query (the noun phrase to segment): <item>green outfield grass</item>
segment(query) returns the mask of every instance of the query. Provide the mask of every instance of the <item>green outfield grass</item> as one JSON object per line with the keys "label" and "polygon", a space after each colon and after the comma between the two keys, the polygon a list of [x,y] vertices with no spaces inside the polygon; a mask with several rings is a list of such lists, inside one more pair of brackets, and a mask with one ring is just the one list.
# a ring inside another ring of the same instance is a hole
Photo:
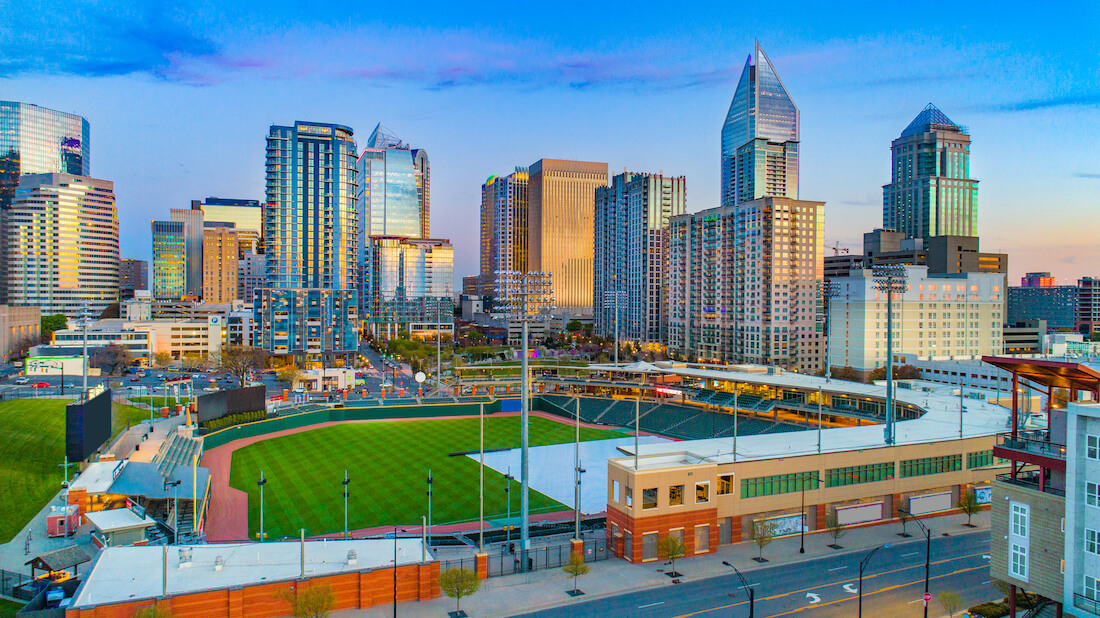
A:
{"label": "green outfield grass", "polygon": [[[0,543],[9,542],[35,514],[45,506],[61,487],[65,472],[58,467],[65,459],[65,407],[69,401],[58,399],[18,399],[0,402],[0,495],[5,497],[4,509],[0,509]],[[115,403],[114,408],[113,428],[116,435],[126,428],[148,417],[148,412],[137,408]]]}
{"label": "green outfield grass", "polygon": [[[327,427],[255,443],[233,453],[230,485],[249,494],[249,531],[253,537],[259,532],[259,489],[256,483],[262,470],[268,481],[265,487],[264,528],[269,539],[297,535],[301,527],[309,536],[343,531],[342,479],[347,468],[351,479],[349,505],[349,530],[386,525],[419,525],[421,516],[427,514],[426,479],[431,468],[433,479],[433,525],[478,520],[478,462],[464,456],[448,456],[453,452],[478,450],[479,420],[475,418],[373,423],[350,423]],[[485,449],[519,447],[519,425],[518,416],[485,419]],[[533,416],[530,427],[531,446],[570,442],[574,439],[574,427]],[[504,475],[485,467],[485,518],[505,518],[507,509]],[[537,492],[530,491],[530,507],[533,514],[567,509],[564,505]],[[582,441],[623,437],[620,432],[581,428]],[[512,482],[512,516],[518,515],[520,500],[519,483]]]}
{"label": "green outfield grass", "polygon": [[128,399],[133,402],[149,405],[159,408],[165,406],[173,407],[178,404],[185,405],[190,402],[190,398],[184,397],[177,398],[171,396],[166,399],[162,396],[148,397],[150,396],[142,396],[140,397],[129,397]]}
{"label": "green outfield grass", "polygon": [[0,599],[0,618],[14,618],[17,612],[24,607],[25,603],[11,601],[4,599]]}

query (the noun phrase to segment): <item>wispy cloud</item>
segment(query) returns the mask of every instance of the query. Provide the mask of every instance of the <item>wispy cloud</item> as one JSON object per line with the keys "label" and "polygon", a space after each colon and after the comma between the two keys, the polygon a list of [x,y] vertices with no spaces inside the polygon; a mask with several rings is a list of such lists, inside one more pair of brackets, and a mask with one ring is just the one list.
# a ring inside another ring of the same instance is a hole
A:
{"label": "wispy cloud", "polygon": [[987,105],[978,107],[978,111],[993,112],[1022,112],[1072,107],[1082,107],[1086,106],[1093,107],[1100,105],[1100,93],[1079,93],[1059,96]]}
{"label": "wispy cloud", "polygon": [[1072,175],[1077,178],[1096,180],[1100,180],[1100,173],[1091,173],[1079,172]]}

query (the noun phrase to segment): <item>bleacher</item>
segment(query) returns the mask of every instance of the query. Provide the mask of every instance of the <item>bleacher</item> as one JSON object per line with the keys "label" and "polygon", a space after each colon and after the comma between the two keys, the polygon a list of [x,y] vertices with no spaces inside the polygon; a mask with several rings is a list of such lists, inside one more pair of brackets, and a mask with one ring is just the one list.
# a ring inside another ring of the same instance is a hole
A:
{"label": "bleacher", "polygon": [[201,454],[202,448],[202,439],[186,437],[178,433],[173,433],[168,440],[163,442],[153,460],[157,465],[158,472],[167,479],[178,465],[192,465],[196,456]]}
{"label": "bleacher", "polygon": [[[626,427],[633,427],[635,420],[635,414],[636,402],[633,400],[617,400],[597,418],[597,422],[604,424]],[[638,412],[639,422],[651,411],[659,407],[659,404],[649,401],[643,401],[638,406]]]}

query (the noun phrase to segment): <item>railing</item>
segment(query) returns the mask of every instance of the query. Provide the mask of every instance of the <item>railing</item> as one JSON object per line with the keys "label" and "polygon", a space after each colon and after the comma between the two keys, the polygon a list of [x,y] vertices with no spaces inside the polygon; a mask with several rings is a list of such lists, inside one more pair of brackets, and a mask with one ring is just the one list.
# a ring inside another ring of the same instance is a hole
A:
{"label": "railing", "polygon": [[1017,433],[1017,437],[1013,438],[1007,433],[999,435],[998,446],[1009,449],[1023,451],[1060,459],[1065,459],[1066,453],[1066,445],[1050,441],[1049,431],[1026,431]]}
{"label": "railing", "polygon": [[1090,598],[1074,592],[1074,607],[1096,614],[1100,614],[1100,600]]}
{"label": "railing", "polygon": [[[500,550],[487,554],[487,577],[494,577],[515,574],[523,571],[524,558],[530,571],[560,568],[568,562],[572,548],[569,542],[530,549],[525,552],[521,550],[511,551],[513,546],[520,544],[517,538],[513,543],[500,544]],[[609,555],[606,539],[588,539],[583,542],[583,554],[586,562],[602,561],[608,559]],[[470,557],[461,559],[441,560],[441,571],[455,568],[463,568],[475,570],[475,558]]]}
{"label": "railing", "polygon": [[33,579],[28,575],[4,570],[0,570],[0,594],[7,597],[29,600],[33,597],[37,590],[20,587]]}
{"label": "railing", "polygon": [[1060,496],[1064,497],[1065,493],[1064,489],[1052,488],[1048,481],[1040,490],[1039,479],[1039,471],[1019,472],[1014,479],[1011,474],[1000,474],[995,478],[999,481],[1033,490]]}

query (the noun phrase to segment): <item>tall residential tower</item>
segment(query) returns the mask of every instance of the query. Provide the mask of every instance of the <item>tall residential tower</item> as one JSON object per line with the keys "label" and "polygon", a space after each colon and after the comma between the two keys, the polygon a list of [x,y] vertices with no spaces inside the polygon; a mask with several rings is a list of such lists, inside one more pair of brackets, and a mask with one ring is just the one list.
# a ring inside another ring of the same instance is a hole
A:
{"label": "tall residential tower", "polygon": [[529,175],[526,167],[516,167],[515,173],[505,176],[491,175],[482,186],[482,199],[480,221],[481,239],[479,291],[483,296],[492,296],[496,286],[496,271],[528,271],[528,191]]}

